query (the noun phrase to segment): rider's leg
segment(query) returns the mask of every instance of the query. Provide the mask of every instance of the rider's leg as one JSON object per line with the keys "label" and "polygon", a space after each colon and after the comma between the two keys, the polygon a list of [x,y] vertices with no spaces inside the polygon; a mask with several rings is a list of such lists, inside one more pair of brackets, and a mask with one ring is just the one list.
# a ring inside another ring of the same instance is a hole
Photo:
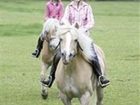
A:
{"label": "rider's leg", "polygon": [[38,58],[43,47],[43,43],[44,41],[41,37],[41,35],[38,40],[38,42],[35,50],[32,54],[32,56],[36,57],[37,58]]}
{"label": "rider's leg", "polygon": [[94,56],[91,60],[90,59],[93,70],[97,77],[101,86],[102,87],[104,87],[110,84],[108,83],[111,82],[107,79],[106,78],[103,74],[101,70],[101,68],[99,62],[98,57],[95,50],[94,45],[93,46]]}
{"label": "rider's leg", "polygon": [[57,67],[58,64],[61,57],[59,53],[57,53],[54,57],[53,61],[52,66],[49,77],[47,81],[41,81],[41,82],[49,87],[51,87],[55,79],[55,74]]}

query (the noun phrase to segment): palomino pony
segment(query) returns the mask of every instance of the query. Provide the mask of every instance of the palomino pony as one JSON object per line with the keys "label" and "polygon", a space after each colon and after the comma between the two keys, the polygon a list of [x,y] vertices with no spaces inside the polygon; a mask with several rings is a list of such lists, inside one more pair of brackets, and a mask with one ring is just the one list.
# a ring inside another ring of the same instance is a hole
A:
{"label": "palomino pony", "polygon": [[[71,26],[65,25],[62,26],[58,28],[56,35],[60,38],[60,45],[59,45],[61,53],[61,58],[58,64],[56,72],[56,82],[57,86],[60,91],[60,97],[64,105],[71,105],[71,100],[74,98],[78,98],[81,104],[82,105],[93,105],[92,98],[93,94],[95,94],[96,98],[95,103],[96,101],[96,105],[103,105],[103,89],[98,85],[97,78],[92,70],[91,64],[88,61],[89,56],[92,56],[92,40],[82,32],[79,32],[78,29],[75,28]],[[105,72],[105,68],[104,55],[103,51],[96,45],[95,44],[95,49],[98,56],[102,71]]]}
{"label": "palomino pony", "polygon": [[[54,55],[55,51],[56,53],[57,47],[55,46],[57,46],[59,42],[58,40],[53,40],[52,42],[53,36],[54,36],[56,32],[56,28],[59,27],[59,21],[55,19],[48,19],[44,24],[41,35],[41,37],[45,39],[44,44],[43,42],[43,47],[41,55],[42,55],[41,66],[41,70],[40,77],[41,81],[44,81],[46,78],[46,73],[47,69],[51,66]],[[47,87],[45,86],[43,86],[45,85],[41,83],[41,94],[44,99],[46,99],[48,95]]]}

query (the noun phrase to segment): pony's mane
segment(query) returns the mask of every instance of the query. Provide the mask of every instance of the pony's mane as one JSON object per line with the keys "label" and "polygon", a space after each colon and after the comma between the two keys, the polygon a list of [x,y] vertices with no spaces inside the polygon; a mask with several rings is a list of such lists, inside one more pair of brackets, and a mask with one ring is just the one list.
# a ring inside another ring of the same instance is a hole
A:
{"label": "pony's mane", "polygon": [[56,34],[60,37],[64,36],[66,34],[64,33],[70,32],[72,36],[73,39],[77,39],[78,37],[78,30],[74,27],[68,24],[63,24],[65,25],[60,25],[58,29]]}
{"label": "pony's mane", "polygon": [[93,44],[94,44],[94,47],[99,60],[100,65],[102,65],[101,68],[101,69],[104,74],[104,69],[106,68],[104,62],[105,64],[105,60],[104,53],[100,47],[93,43],[93,42],[91,38],[89,36],[85,35],[85,33],[81,31],[78,32],[81,33],[77,35],[79,35],[78,40],[79,44],[83,50],[82,54],[87,61],[90,59],[88,58],[93,58],[91,59],[96,58],[93,56],[96,56],[93,51]]}
{"label": "pony's mane", "polygon": [[84,57],[85,55],[88,59],[89,58],[93,57],[93,47],[92,46],[93,42],[91,38],[85,34],[85,32],[79,30],[78,39],[79,44],[80,46],[83,50]]}
{"label": "pony's mane", "polygon": [[49,18],[50,19],[46,19],[48,20],[44,22],[46,23],[44,23],[42,32],[46,32],[45,31],[49,32],[49,30],[54,29],[56,29],[54,28],[59,26],[59,21],[57,19]]}

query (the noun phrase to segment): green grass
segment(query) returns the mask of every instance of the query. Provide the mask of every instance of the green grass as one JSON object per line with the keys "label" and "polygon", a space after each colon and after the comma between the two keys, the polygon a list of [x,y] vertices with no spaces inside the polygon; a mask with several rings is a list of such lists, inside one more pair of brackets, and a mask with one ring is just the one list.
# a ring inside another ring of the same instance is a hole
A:
{"label": "green grass", "polygon": [[[49,91],[49,96],[48,100],[42,100],[40,96],[40,86],[39,82],[40,66],[40,59],[35,59],[31,57],[31,52],[34,50],[38,36],[41,30],[43,21],[43,12],[45,1],[37,1],[28,0],[30,1],[22,0],[0,0],[0,105],[63,105],[58,97],[58,91],[55,84]],[[96,23],[95,27],[92,31],[92,37],[97,44],[101,46],[105,53],[108,69],[108,76],[111,81],[111,85],[105,88],[104,101],[104,105],[139,105],[140,103],[139,98],[140,100],[140,80],[139,78],[140,68],[140,19],[139,14],[140,16],[140,2],[90,2],[93,8]],[[74,100],[74,105],[79,105],[77,101]]]}

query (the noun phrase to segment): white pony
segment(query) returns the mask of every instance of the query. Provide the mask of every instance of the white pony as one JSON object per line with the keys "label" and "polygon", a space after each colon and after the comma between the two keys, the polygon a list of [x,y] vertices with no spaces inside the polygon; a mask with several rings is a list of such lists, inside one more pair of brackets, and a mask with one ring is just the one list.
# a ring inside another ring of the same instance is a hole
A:
{"label": "white pony", "polygon": [[[55,35],[57,27],[59,27],[59,21],[56,19],[49,19],[44,23],[43,27],[41,37],[45,40],[43,44],[43,48],[41,54],[42,59],[41,62],[41,70],[40,77],[41,81],[44,81],[46,78],[46,73],[47,69],[51,66],[54,55],[54,54],[57,50],[57,46],[59,42],[59,40],[57,39],[52,38],[55,36]],[[44,99],[46,99],[48,95],[47,87],[45,86],[43,86],[45,85],[41,83],[41,94]]]}
{"label": "white pony", "polygon": [[[56,72],[56,82],[57,86],[60,91],[60,97],[64,105],[71,105],[71,100],[74,98],[78,98],[81,104],[82,105],[89,105],[89,103],[93,104],[91,101],[91,98],[94,93],[96,93],[97,100],[96,101],[96,105],[102,105],[103,103],[103,89],[99,86],[98,85],[97,78],[93,71],[90,63],[89,63],[87,58],[92,57],[92,40],[82,32],[80,32],[75,28],[71,26],[67,25],[62,25],[64,26],[59,27],[56,34],[60,40],[60,45],[59,45],[61,53],[61,58],[58,64]],[[104,54],[102,50],[96,45],[95,44],[95,49],[97,54],[99,58],[99,62],[101,66],[102,71],[105,72],[105,65]]]}

